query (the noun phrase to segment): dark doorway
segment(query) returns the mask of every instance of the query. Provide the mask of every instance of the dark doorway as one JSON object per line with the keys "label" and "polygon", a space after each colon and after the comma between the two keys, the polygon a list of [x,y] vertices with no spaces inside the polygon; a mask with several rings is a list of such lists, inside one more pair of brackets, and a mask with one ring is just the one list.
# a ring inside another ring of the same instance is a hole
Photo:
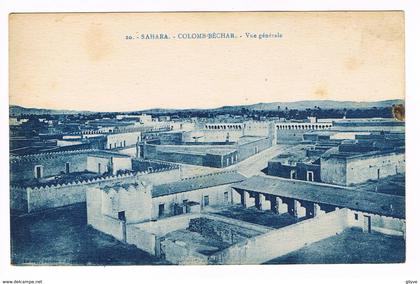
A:
{"label": "dark doorway", "polygon": [[120,220],[121,236],[123,242],[125,243],[126,241],[126,220],[125,211],[122,211],[118,212],[118,219]]}
{"label": "dark doorway", "polygon": [[36,177],[37,179],[42,178],[42,167],[40,166],[36,166],[35,171]]}
{"label": "dark doorway", "polygon": [[241,193],[241,204],[245,207],[246,206],[245,201],[245,195],[246,193],[247,192],[243,191]]}
{"label": "dark doorway", "polygon": [[209,204],[209,196],[207,195],[205,196],[204,197],[204,206],[208,206]]}
{"label": "dark doorway", "polygon": [[190,213],[190,209],[188,203],[188,199],[184,199],[186,200],[183,200],[183,205],[185,214],[186,213]]}
{"label": "dark doorway", "polygon": [[260,194],[257,194],[255,197],[255,207],[260,210],[261,210],[262,207],[260,198]]}
{"label": "dark doorway", "polygon": [[65,173],[68,174],[70,173],[70,163],[66,162],[65,165]]}
{"label": "dark doorway", "polygon": [[363,232],[371,233],[371,216],[364,215],[364,219]]}
{"label": "dark doorway", "polygon": [[279,206],[277,198],[275,196],[271,196],[270,201],[271,205],[270,209],[272,209],[270,210],[276,213],[278,213],[278,210]]}
{"label": "dark doorway", "polygon": [[165,208],[164,204],[159,204],[158,215],[160,217],[164,215],[164,212]]}

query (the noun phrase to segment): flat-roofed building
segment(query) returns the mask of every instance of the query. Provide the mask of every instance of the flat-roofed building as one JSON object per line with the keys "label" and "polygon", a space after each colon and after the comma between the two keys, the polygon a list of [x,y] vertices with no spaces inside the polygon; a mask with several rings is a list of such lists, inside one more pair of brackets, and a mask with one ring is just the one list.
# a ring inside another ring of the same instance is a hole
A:
{"label": "flat-roofed building", "polygon": [[336,149],[329,150],[324,154],[322,155],[320,163],[321,167],[321,180],[322,182],[347,186],[350,185],[363,183],[370,180],[378,180],[385,177],[398,174],[405,173],[405,150],[401,148],[399,149],[380,150],[364,152],[341,152]]}

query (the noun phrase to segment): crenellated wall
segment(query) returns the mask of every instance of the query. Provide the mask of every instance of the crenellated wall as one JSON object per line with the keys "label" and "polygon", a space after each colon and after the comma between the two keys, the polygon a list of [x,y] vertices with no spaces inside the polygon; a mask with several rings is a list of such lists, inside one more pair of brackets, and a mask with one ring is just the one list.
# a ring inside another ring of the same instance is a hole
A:
{"label": "crenellated wall", "polygon": [[[141,181],[130,184],[125,183],[117,184],[113,184],[94,188],[88,190],[98,192],[96,198],[101,199],[101,214],[118,220],[119,216],[119,212],[124,212],[125,218],[125,222],[128,224],[142,222],[151,220],[152,196],[151,197],[152,184],[142,181]],[[92,202],[87,202],[87,206],[91,206]]]}
{"label": "crenellated wall", "polygon": [[141,172],[130,172],[116,175],[93,177],[82,180],[58,184],[53,183],[40,185],[39,187],[27,187],[11,186],[11,209],[20,210],[28,212],[50,208],[58,207],[86,201],[86,197],[85,193],[87,189],[94,187],[108,185],[117,182],[131,182],[144,180],[148,182],[163,183],[179,180],[180,176],[179,167],[172,167],[162,168]]}
{"label": "crenellated wall", "polygon": [[235,142],[239,140],[243,133],[243,129],[222,129],[220,130],[207,129],[203,130],[197,130],[193,131],[185,132],[182,138],[183,142],[187,143],[200,142],[205,143],[218,142],[222,143],[223,142]]}
{"label": "crenellated wall", "polygon": [[307,131],[316,130],[318,131],[323,130],[327,130],[331,128],[332,126],[332,121],[331,123],[325,122],[317,122],[313,123],[301,122],[292,123],[294,122],[287,122],[283,123],[276,123],[275,127],[276,127],[277,130],[303,130],[309,132]]}
{"label": "crenellated wall", "polygon": [[134,181],[137,177],[137,175],[132,173],[112,176],[98,177],[82,181],[70,182],[71,183],[52,185],[46,185],[39,187],[27,187],[26,189],[28,198],[27,203],[28,212],[30,212],[50,208],[58,207],[86,201],[85,193],[87,189],[96,186],[109,184],[118,181]]}
{"label": "crenellated wall", "polygon": [[238,130],[242,131],[243,127],[244,129],[244,124],[242,123],[208,123],[204,125],[204,129],[211,130]]}
{"label": "crenellated wall", "polygon": [[275,123],[276,135],[276,139],[278,144],[297,144],[303,141],[303,134],[310,132],[317,131],[325,131],[331,129],[333,123],[326,123],[318,122],[314,123],[294,122],[296,123],[290,122],[283,123]]}

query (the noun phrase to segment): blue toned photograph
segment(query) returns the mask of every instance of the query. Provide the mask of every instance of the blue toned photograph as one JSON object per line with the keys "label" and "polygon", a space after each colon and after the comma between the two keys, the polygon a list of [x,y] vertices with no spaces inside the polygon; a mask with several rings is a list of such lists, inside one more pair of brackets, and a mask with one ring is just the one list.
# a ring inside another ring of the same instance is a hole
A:
{"label": "blue toned photograph", "polygon": [[10,14],[10,103],[9,108],[10,148],[10,210],[11,264],[16,266],[193,265],[243,265],[404,263],[406,259],[404,42],[404,13],[396,11],[378,12],[268,12],[110,13]]}

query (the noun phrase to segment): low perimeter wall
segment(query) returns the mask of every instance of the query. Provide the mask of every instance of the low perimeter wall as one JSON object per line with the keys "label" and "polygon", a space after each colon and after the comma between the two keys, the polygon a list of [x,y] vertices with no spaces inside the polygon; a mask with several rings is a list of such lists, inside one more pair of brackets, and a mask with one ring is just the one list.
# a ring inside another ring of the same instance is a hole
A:
{"label": "low perimeter wall", "polygon": [[126,242],[134,245],[138,248],[149,253],[150,254],[158,256],[160,255],[160,245],[159,238],[156,234],[139,228],[134,225],[128,225],[126,228]]}
{"label": "low perimeter wall", "polygon": [[[156,256],[160,256],[161,252],[161,247],[160,243],[165,240],[162,237],[171,232],[182,229],[187,229],[191,224],[191,220],[206,219],[210,221],[218,221],[227,223],[236,226],[240,226],[245,229],[261,233],[269,232],[272,229],[266,227],[245,222],[243,222],[217,215],[196,213],[190,213],[154,221],[135,224],[128,224],[126,231],[126,240],[128,244],[133,244],[138,248]],[[176,252],[174,257],[178,260],[170,259],[171,251],[175,252],[175,248],[179,245],[166,242],[165,251],[167,260],[172,262],[177,263],[183,260],[182,257],[176,257]],[[196,253],[194,259],[198,258],[202,259],[203,255]],[[170,248],[174,245],[173,249]]]}
{"label": "low perimeter wall", "polygon": [[[299,249],[305,246],[340,233],[348,227],[362,227],[361,215],[355,220],[355,214],[364,214],[343,208],[285,227],[276,230],[262,226],[236,220],[212,214],[201,214],[193,213],[176,216],[155,221],[126,225],[126,240],[128,244],[133,244],[140,249],[157,256],[165,255],[165,259],[172,263],[183,264],[259,264],[284,255]],[[196,223],[192,219],[205,219],[224,222],[235,226],[239,226],[251,231],[255,231],[258,235],[248,238],[211,255],[204,255],[188,247],[182,242],[165,239],[165,235],[173,231],[187,228]],[[104,216],[100,216],[100,209],[98,204],[96,209],[88,207],[88,223],[97,229],[113,236],[122,241],[123,235],[120,221]],[[388,218],[373,222],[373,226],[381,220],[381,232],[399,235],[405,231],[405,221],[401,219]],[[372,226],[373,231],[377,227]]]}
{"label": "low perimeter wall", "polygon": [[74,185],[70,184],[70,185],[45,188],[31,189],[33,188],[27,188],[28,194],[28,212],[49,208],[59,207],[67,205],[76,203],[85,202],[86,200],[85,194],[86,190],[89,186],[89,184]]}
{"label": "low perimeter wall", "polygon": [[271,231],[265,234],[254,237],[240,243],[236,244],[209,257],[209,263],[218,264],[260,264],[299,249],[304,246],[321,240],[327,238],[343,231],[348,225],[348,209],[340,209],[326,214],[325,214],[276,230]]}
{"label": "low perimeter wall", "polygon": [[133,244],[138,248],[147,252],[153,255],[160,256],[160,237],[172,231],[183,229],[187,228],[189,224],[191,218],[196,218],[200,216],[200,214],[192,214],[186,214],[149,222],[134,224],[127,225],[127,243]]}

